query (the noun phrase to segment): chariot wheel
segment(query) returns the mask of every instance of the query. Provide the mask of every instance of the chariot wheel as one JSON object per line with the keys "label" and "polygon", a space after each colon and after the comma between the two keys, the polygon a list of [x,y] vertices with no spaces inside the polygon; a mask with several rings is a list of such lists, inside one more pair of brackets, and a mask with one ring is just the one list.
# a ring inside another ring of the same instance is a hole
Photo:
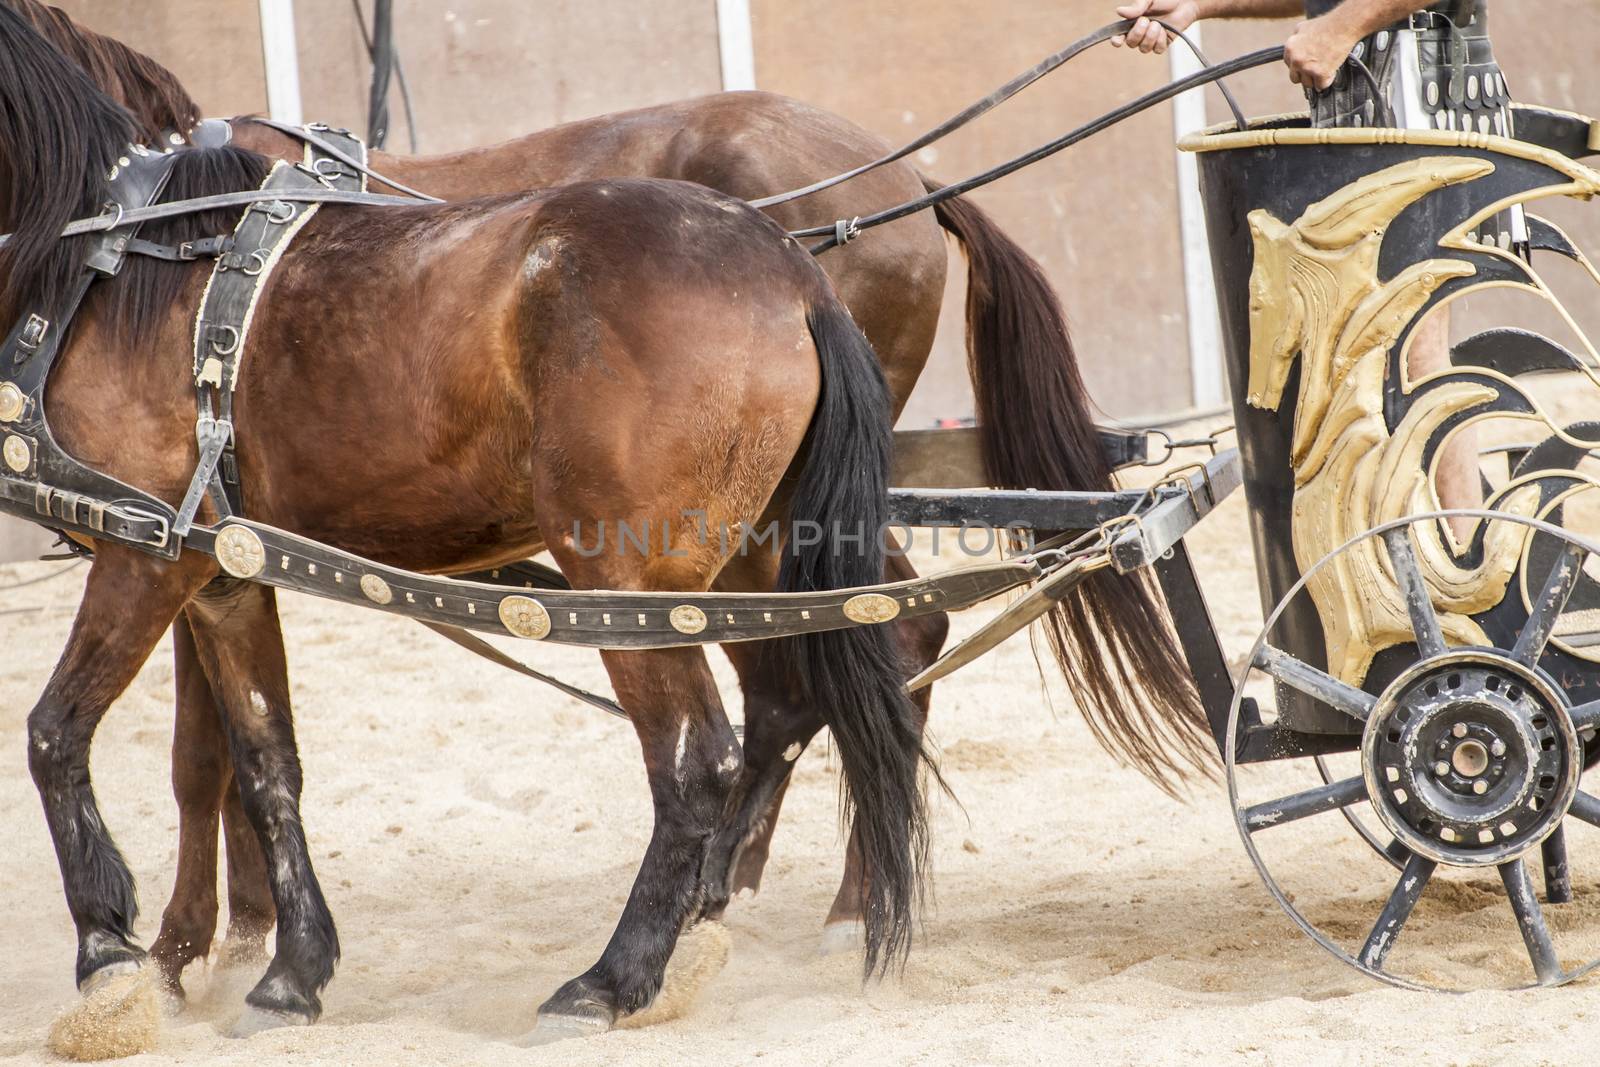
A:
{"label": "chariot wheel", "polygon": [[[1581,921],[1600,899],[1600,884],[1585,884],[1579,904],[1571,903],[1567,827],[1600,827],[1600,798],[1583,790],[1584,740],[1600,723],[1600,700],[1573,697],[1540,663],[1587,559],[1600,545],[1549,523],[1500,512],[1474,510],[1413,515],[1359,534],[1310,567],[1276,606],[1235,680],[1224,758],[1230,803],[1246,851],[1272,896],[1295,923],[1330,953],[1371,977],[1402,987],[1443,990],[1561,985],[1600,966],[1600,928],[1583,929]],[[1417,660],[1371,693],[1270,645],[1268,637],[1291,604],[1340,557],[1375,541],[1403,597]],[[1455,514],[1526,527],[1518,573],[1526,570],[1535,533],[1554,539],[1554,564],[1544,573],[1524,576],[1525,621],[1500,645],[1448,646],[1417,556],[1414,530]],[[1350,739],[1360,739],[1341,767],[1322,756],[1254,762],[1241,761],[1241,713],[1247,690],[1268,679],[1320,701],[1351,719]],[[1322,863],[1311,885],[1286,887],[1269,867],[1265,853]],[[1530,868],[1542,865],[1549,909],[1542,905]],[[1350,843],[1335,812],[1348,822],[1371,849]],[[1292,765],[1311,786],[1284,785]],[[1440,901],[1418,908],[1432,885]],[[1468,937],[1450,929],[1451,923],[1471,926]],[[1355,849],[1329,860],[1333,848]],[[1241,785],[1241,771],[1259,778]],[[1408,954],[1408,940],[1423,946]]]}

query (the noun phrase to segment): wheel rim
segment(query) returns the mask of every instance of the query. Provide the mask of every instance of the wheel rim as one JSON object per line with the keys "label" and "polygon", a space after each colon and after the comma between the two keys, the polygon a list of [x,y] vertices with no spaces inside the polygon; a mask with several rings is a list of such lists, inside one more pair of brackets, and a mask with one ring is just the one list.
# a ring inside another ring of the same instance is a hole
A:
{"label": "wheel rim", "polygon": [[[1578,788],[1584,753],[1576,730],[1600,720],[1600,701],[1570,709],[1561,689],[1536,666],[1589,553],[1600,552],[1600,545],[1540,520],[1483,509],[1421,513],[1385,524],[1347,541],[1308,569],[1275,607],[1235,678],[1224,757],[1229,800],[1245,851],[1275,901],[1301,930],[1338,959],[1377,980],[1407,989],[1462,991],[1394,973],[1384,965],[1437,866],[1497,869],[1536,979],[1518,989],[1566,984],[1600,966],[1600,958],[1569,970],[1562,967],[1525,863],[1527,854],[1558,834],[1566,815],[1600,827],[1600,800]],[[1375,698],[1271,647],[1266,640],[1282,614],[1320,570],[1357,543],[1382,536],[1402,589],[1422,592],[1406,598],[1421,659]],[[1410,527],[1455,516],[1506,521],[1557,537],[1565,546],[1512,649],[1446,648],[1415,562]],[[1358,953],[1349,952],[1304,915],[1275,877],[1253,838],[1277,826],[1337,810],[1369,844],[1402,872]],[[1256,670],[1326,702],[1362,724],[1361,774],[1337,779],[1320,756],[1315,761],[1324,785],[1263,803],[1243,804],[1238,781],[1237,745],[1240,709],[1246,685]],[[1366,800],[1403,850],[1387,849],[1349,808]],[[1400,758],[1408,742],[1423,745],[1409,761]]]}

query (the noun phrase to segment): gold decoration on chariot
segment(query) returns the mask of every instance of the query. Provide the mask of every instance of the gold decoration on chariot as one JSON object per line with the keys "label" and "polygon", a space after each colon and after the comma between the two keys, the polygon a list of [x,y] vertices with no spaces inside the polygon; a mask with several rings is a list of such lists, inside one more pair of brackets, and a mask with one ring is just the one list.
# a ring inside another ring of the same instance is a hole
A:
{"label": "gold decoration on chariot", "polygon": [[5,439],[2,451],[4,460],[8,467],[18,473],[26,472],[31,462],[32,455],[31,450],[26,440],[19,436],[9,435]]}
{"label": "gold decoration on chariot", "polygon": [[0,385],[0,422],[12,422],[17,420],[22,414],[25,407],[25,397],[20,388],[13,383],[7,382]]}
{"label": "gold decoration on chariot", "polygon": [[254,531],[240,525],[230,525],[222,529],[217,535],[215,542],[215,555],[223,570],[234,577],[252,579],[264,569],[266,560],[264,547],[259,537]]}
{"label": "gold decoration on chariot", "polygon": [[550,632],[551,624],[549,613],[539,601],[523,595],[511,595],[501,600],[498,610],[500,620],[510,633],[518,637],[536,640],[544,638]]}
{"label": "gold decoration on chariot", "polygon": [[672,626],[678,631],[685,634],[697,634],[705,630],[708,622],[705,612],[694,605],[679,605],[671,610],[669,617]]}
{"label": "gold decoration on chariot", "polygon": [[393,597],[392,591],[388,583],[378,575],[369,573],[362,576],[359,583],[362,592],[371,601],[377,604],[385,605],[391,602]]}
{"label": "gold decoration on chariot", "polygon": [[849,598],[844,604],[842,610],[846,617],[852,621],[861,624],[878,624],[893,620],[899,613],[899,603],[892,597],[878,593],[863,593]]}
{"label": "gold decoration on chariot", "polygon": [[[1254,246],[1254,266],[1249,285],[1250,357],[1247,402],[1255,408],[1278,411],[1296,359],[1301,363],[1290,450],[1295,486],[1290,525],[1295,559],[1303,572],[1351,538],[1380,524],[1438,507],[1424,458],[1428,444],[1445,421],[1489,408],[1501,390],[1457,373],[1433,384],[1391,432],[1384,415],[1385,379],[1392,351],[1437,289],[1452,279],[1474,276],[1476,267],[1462,259],[1427,258],[1380,279],[1379,254],[1387,229],[1404,209],[1444,186],[1478,180],[1495,171],[1494,162],[1475,158],[1437,156],[1414,159],[1361,178],[1309,207],[1290,225],[1259,208],[1248,215]],[[1324,568],[1307,585],[1326,637],[1328,672],[1350,684],[1361,685],[1376,653],[1414,639],[1408,610],[1379,538],[1359,542],[1337,565]],[[1459,563],[1438,523],[1412,526],[1420,565],[1448,645],[1482,645],[1491,643],[1471,616],[1500,603],[1521,556],[1526,530],[1510,522],[1489,524],[1477,565]],[[1502,498],[1498,509],[1530,515],[1540,496],[1535,484]]]}

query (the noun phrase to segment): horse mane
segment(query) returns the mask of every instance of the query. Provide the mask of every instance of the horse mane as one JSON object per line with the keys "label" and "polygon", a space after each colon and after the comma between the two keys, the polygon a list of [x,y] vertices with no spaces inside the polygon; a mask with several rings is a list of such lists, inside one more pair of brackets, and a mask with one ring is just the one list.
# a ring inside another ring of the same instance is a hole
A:
{"label": "horse mane", "polygon": [[[0,250],[0,330],[32,311],[54,320],[84,268],[87,236],[62,239],[61,230],[73,219],[98,215],[111,197],[112,170],[138,136],[138,123],[127,109],[94,86],[85,70],[74,64],[15,9],[0,2],[0,227],[11,234]],[[257,187],[270,166],[266,158],[231,145],[218,149],[179,149],[163,199],[182,199]],[[177,296],[192,265],[130,262],[101,299],[114,299],[113,321],[134,339],[148,331]],[[170,240],[230,231],[234,221],[231,213],[224,217],[178,217],[148,231],[151,237]]]}
{"label": "horse mane", "polygon": [[34,0],[0,0],[0,4],[11,9],[78,66],[101,91],[127,108],[135,118],[139,143],[154,144],[169,130],[187,134],[201,118],[200,107],[170,70],[121,42],[78,25],[64,11]]}

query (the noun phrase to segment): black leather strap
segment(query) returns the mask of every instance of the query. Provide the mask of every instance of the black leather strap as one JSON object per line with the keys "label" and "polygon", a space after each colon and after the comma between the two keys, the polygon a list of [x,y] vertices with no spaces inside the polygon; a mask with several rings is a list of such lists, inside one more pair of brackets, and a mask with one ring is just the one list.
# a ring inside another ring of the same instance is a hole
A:
{"label": "black leather strap", "polygon": [[230,251],[233,246],[232,238],[225,234],[212,237],[182,242],[176,246],[160,244],[135,238],[127,241],[124,250],[127,254],[145,256],[173,262],[189,262],[204,258],[217,258]]}

